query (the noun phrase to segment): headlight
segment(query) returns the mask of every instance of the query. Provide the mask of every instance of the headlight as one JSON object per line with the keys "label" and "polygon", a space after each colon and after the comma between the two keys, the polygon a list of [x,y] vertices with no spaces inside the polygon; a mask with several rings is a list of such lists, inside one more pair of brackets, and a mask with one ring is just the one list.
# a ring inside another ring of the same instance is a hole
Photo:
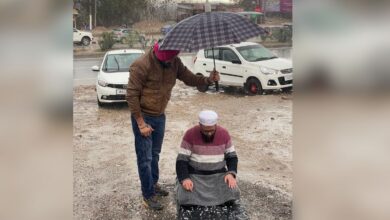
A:
{"label": "headlight", "polygon": [[106,87],[107,85],[107,83],[106,82],[102,80],[98,80],[98,84],[103,87]]}
{"label": "headlight", "polygon": [[275,74],[278,72],[275,70],[264,67],[261,67],[260,69],[262,73],[263,73],[267,75],[271,74]]}

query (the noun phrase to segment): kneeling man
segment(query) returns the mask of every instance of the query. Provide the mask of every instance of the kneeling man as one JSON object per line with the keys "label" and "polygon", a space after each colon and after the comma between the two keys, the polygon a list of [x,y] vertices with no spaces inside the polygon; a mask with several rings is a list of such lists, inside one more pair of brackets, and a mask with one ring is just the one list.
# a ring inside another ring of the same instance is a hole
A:
{"label": "kneeling man", "polygon": [[231,202],[239,199],[240,195],[236,180],[238,159],[229,134],[226,129],[217,125],[218,114],[215,111],[206,110],[199,113],[199,125],[187,130],[181,144],[176,163],[177,182],[176,191],[178,205],[187,205],[210,206],[221,205],[227,202]]}

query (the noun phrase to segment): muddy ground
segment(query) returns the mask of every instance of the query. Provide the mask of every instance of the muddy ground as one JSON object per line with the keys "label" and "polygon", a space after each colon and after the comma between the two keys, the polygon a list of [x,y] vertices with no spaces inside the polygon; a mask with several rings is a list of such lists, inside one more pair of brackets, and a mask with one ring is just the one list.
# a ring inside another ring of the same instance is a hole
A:
{"label": "muddy ground", "polygon": [[142,206],[141,201],[140,182],[138,176],[134,146],[134,139],[131,128],[130,115],[127,104],[119,104],[102,108],[97,107],[94,86],[79,86],[74,88],[74,219],[175,219],[176,207],[174,200],[173,188],[175,179],[175,161],[180,143],[185,130],[196,124],[198,112],[203,109],[214,109],[220,116],[219,124],[227,129],[230,133],[239,157],[238,174],[239,186],[242,194],[241,203],[245,209],[250,219],[292,219],[292,94],[275,93],[255,96],[246,96],[241,92],[228,89],[224,92],[218,93],[210,92],[202,94],[178,81],[174,89],[171,100],[166,111],[167,120],[165,137],[160,158],[160,182],[170,190],[170,196],[162,199],[163,204],[167,207],[162,211],[149,211]]}

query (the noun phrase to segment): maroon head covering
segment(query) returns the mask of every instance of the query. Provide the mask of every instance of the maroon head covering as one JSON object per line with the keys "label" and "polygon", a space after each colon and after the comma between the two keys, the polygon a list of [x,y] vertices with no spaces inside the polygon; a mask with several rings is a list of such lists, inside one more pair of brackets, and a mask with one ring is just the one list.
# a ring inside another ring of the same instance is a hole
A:
{"label": "maroon head covering", "polygon": [[157,42],[156,42],[154,46],[153,50],[155,54],[158,59],[159,60],[163,62],[167,61],[178,55],[180,51],[178,50],[159,50],[159,46]]}

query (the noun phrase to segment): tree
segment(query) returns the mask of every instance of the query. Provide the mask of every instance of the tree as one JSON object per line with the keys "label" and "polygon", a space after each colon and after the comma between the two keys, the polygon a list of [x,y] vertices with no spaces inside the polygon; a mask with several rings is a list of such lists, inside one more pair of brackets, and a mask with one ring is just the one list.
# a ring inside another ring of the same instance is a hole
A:
{"label": "tree", "polygon": [[131,24],[140,20],[141,15],[146,8],[146,0],[99,0],[98,9],[97,11],[98,23],[104,26],[108,26],[126,24]]}
{"label": "tree", "polygon": [[[96,0],[97,7],[97,25],[110,26],[115,25],[130,24],[139,21],[141,16],[144,12],[146,8],[146,4],[147,0]],[[92,11],[94,8],[94,0],[76,0],[76,3],[81,6],[78,24],[89,23],[89,7],[92,6]],[[94,11],[91,12],[94,14]]]}
{"label": "tree", "polygon": [[145,12],[143,18],[145,20],[153,19],[162,20],[175,20],[176,16],[177,0],[146,0],[146,7]]}
{"label": "tree", "polygon": [[246,11],[252,11],[254,10],[256,5],[258,5],[259,1],[261,4],[261,1],[257,0],[238,0],[238,2],[239,6],[243,8]]}

